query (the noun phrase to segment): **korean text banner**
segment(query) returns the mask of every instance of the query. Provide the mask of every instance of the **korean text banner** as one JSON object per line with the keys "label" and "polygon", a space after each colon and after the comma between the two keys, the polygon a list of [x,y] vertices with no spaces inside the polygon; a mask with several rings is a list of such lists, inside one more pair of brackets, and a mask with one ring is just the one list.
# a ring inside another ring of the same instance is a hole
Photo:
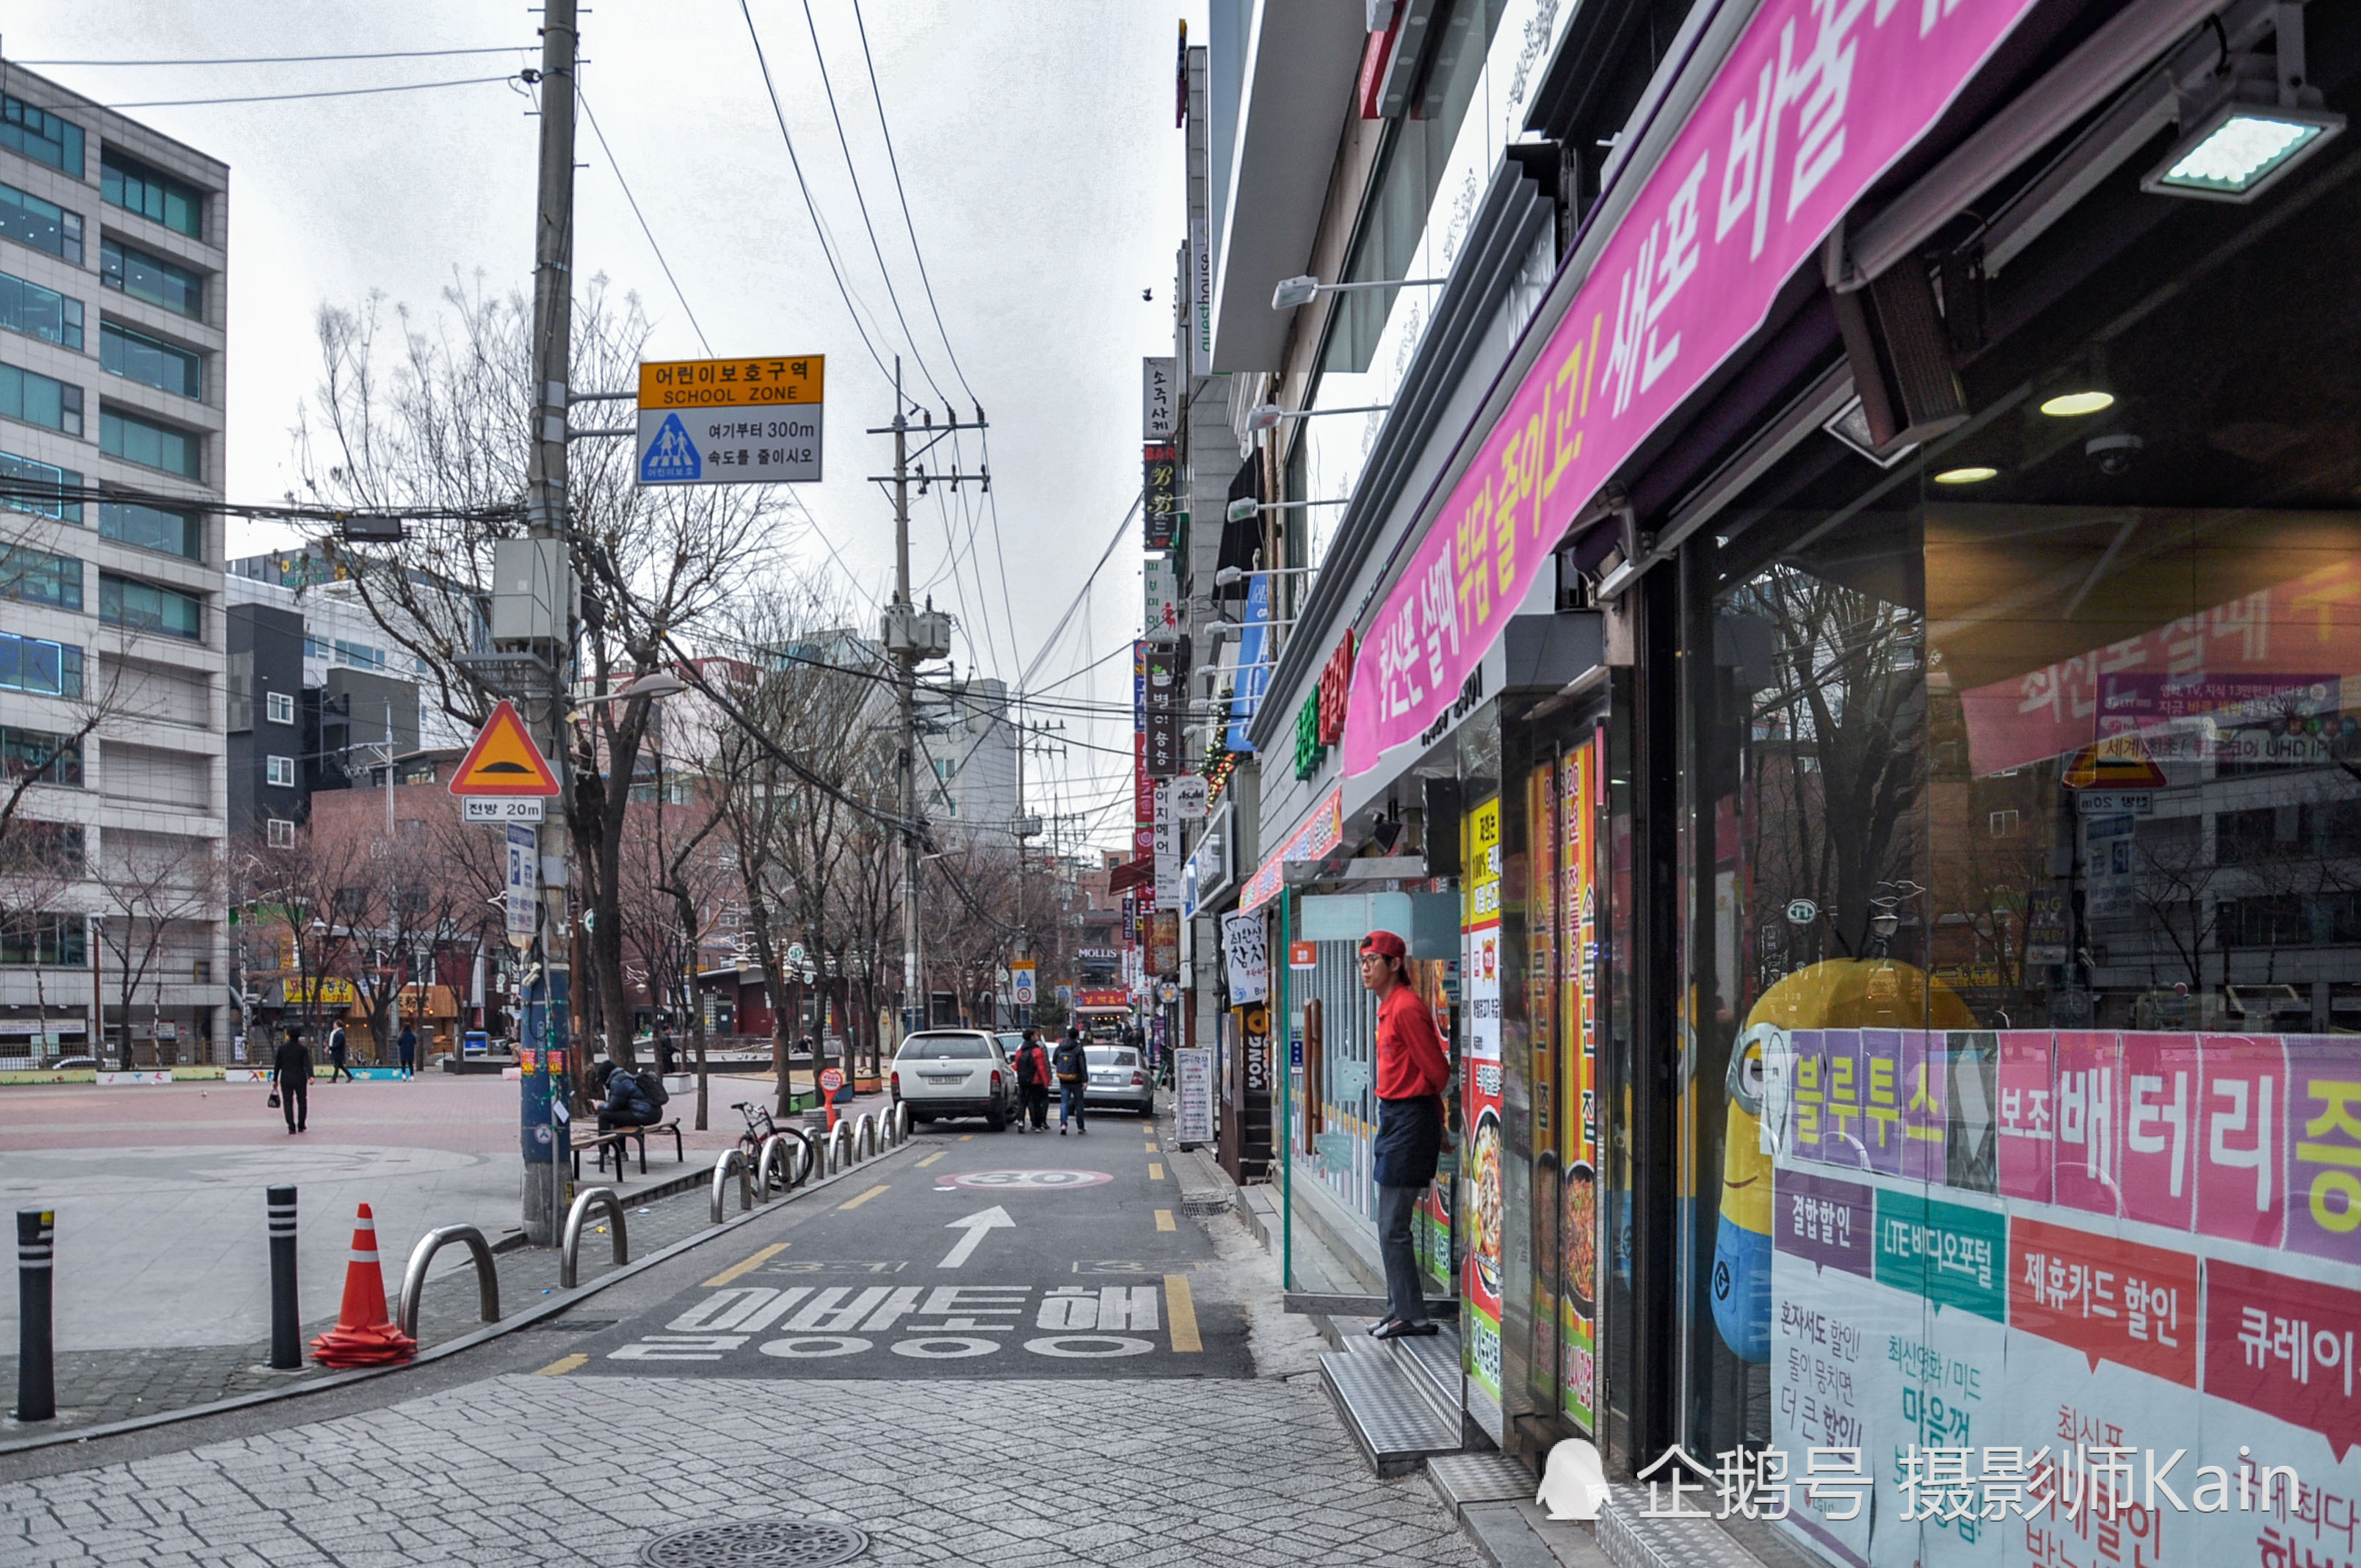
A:
{"label": "korean text banner", "polygon": [[1344,747],[1345,773],[1362,774],[1442,715],[1529,590],[1572,519],[1658,424],[1762,324],[1780,286],[1816,249],[1860,193],[1934,123],[1968,79],[2031,7],[2031,0],[1765,0],[1581,287],[1537,361],[1446,501],[1365,634],[1355,666]]}

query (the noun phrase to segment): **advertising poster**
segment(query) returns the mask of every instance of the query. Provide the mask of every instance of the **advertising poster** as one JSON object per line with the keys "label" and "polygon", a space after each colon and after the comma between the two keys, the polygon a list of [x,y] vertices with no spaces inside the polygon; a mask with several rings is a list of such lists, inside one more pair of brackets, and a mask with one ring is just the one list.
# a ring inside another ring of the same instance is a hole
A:
{"label": "advertising poster", "polygon": [[1596,741],[1587,741],[1568,751],[1559,762],[1559,860],[1555,920],[1561,954],[1560,1032],[1565,1058],[1558,1143],[1562,1174],[1560,1203],[1560,1396],[1562,1411],[1587,1431],[1595,1421],[1596,1313],[1599,1225],[1597,1201],[1597,919],[1593,831],[1597,801]]}
{"label": "advertising poster", "polygon": [[1462,1007],[1466,1057],[1464,1118],[1466,1149],[1462,1168],[1468,1239],[1462,1293],[1467,1322],[1463,1352],[1470,1376],[1488,1398],[1488,1409],[1478,1407],[1499,1437],[1501,1361],[1502,1168],[1500,962],[1502,871],[1501,802],[1496,795],[1474,806],[1464,818],[1463,866],[1466,869],[1463,904]]}
{"label": "advertising poster", "polygon": [[[1794,1084],[1774,1159],[1771,1439],[1800,1477],[1811,1449],[1858,1448],[1871,1487],[1857,1513],[1844,1496],[1798,1503],[1784,1528],[1834,1563],[1989,1568],[2352,1568],[2361,1565],[2361,1057],[2349,1037],[2015,1030],[1927,1034],[1829,1029],[1791,1034]],[[1994,1158],[1959,1158],[1988,1106]],[[1947,1158],[1913,1155],[1915,1127],[1943,1129]]]}

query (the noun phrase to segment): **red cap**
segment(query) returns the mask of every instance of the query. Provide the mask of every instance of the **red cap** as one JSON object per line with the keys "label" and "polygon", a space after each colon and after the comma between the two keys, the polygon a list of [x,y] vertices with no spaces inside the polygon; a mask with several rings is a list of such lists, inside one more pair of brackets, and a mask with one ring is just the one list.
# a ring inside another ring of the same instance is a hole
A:
{"label": "red cap", "polygon": [[1399,959],[1407,958],[1406,947],[1400,936],[1391,931],[1378,930],[1366,935],[1359,945],[1362,952],[1373,952],[1385,956]]}

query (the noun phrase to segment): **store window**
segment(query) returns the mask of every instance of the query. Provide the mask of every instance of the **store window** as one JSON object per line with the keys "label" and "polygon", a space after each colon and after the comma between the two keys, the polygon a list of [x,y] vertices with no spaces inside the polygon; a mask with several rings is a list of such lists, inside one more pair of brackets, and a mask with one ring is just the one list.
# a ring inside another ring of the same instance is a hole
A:
{"label": "store window", "polygon": [[2323,163],[2251,207],[2141,194],[2130,168],[1985,289],[1993,337],[1964,356],[1968,422],[1886,470],[1815,431],[1699,536],[1682,560],[1684,755],[1680,1111],[1679,1430],[1692,1453],[1752,1448],[1859,1447],[1879,1503],[1850,1519],[1804,1508],[1786,1529],[1834,1562],[1997,1563],[2030,1527],[1971,1511],[1912,1518],[1899,1486],[1938,1448],[1989,1468],[1994,1448],[2019,1449],[2037,1484],[2081,1480],[2038,1450],[2187,1451],[2180,1475],[2291,1465],[2301,1487],[2262,1514],[2158,1507],[2052,1521],[2065,1560],[2090,1561],[2096,1529],[2146,1535],[2148,1561],[2255,1562],[2260,1532],[2292,1541],[2277,1561],[2350,1561],[2301,1498],[2361,1492],[2361,1453],[2347,1449],[2345,1336],[2361,1312],[2361,1017],[2341,1003],[2361,986],[2361,317],[2320,306],[2312,281],[2361,269],[2361,165]]}

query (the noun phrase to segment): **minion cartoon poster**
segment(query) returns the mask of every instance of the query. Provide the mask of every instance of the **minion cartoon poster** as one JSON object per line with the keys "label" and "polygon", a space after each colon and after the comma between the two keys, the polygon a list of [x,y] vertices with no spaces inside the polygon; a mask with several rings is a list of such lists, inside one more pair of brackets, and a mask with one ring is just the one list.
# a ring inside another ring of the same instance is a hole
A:
{"label": "minion cartoon poster", "polygon": [[1463,1005],[1466,1064],[1463,1121],[1467,1145],[1460,1169],[1468,1227],[1462,1294],[1467,1314],[1463,1352],[1471,1378],[1488,1395],[1490,1410],[1499,1410],[1501,1364],[1501,1266],[1503,1255],[1501,1081],[1501,968],[1499,960],[1502,902],[1501,802],[1496,795],[1476,805],[1464,818]]}

